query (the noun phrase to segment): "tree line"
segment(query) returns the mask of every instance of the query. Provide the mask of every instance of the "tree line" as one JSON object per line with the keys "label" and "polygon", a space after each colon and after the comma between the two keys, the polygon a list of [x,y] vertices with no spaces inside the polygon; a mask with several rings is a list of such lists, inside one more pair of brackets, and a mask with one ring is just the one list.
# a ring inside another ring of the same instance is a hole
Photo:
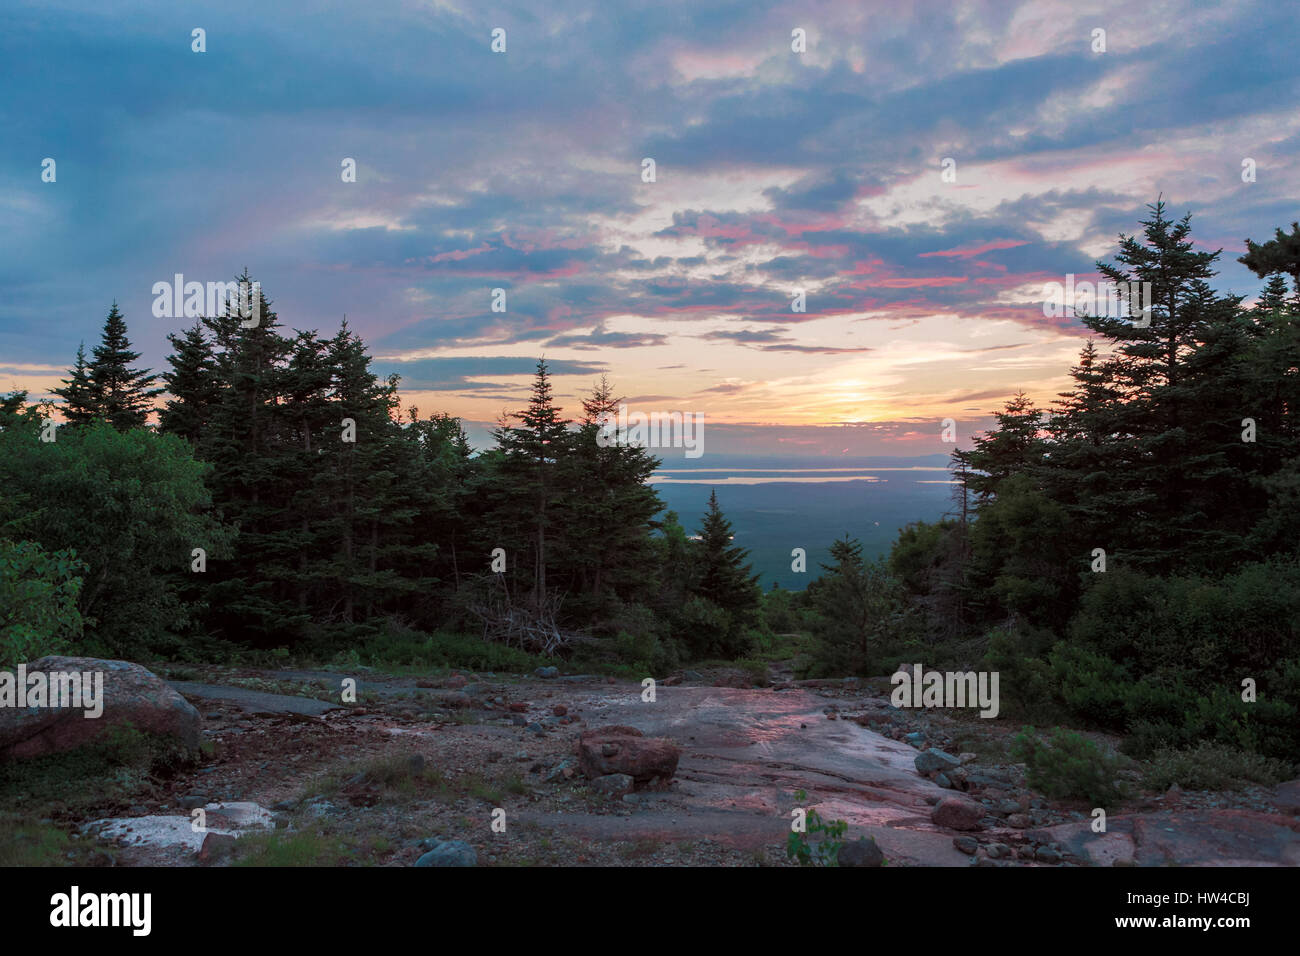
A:
{"label": "tree line", "polygon": [[[744,654],[753,644],[761,595],[744,550],[736,547],[715,495],[696,536],[689,536],[647,481],[660,462],[641,447],[597,444],[599,424],[621,401],[606,378],[595,385],[572,421],[556,405],[547,364],[539,360],[527,407],[498,421],[492,448],[475,455],[460,419],[400,405],[397,376],[378,377],[364,343],[344,322],[334,335],[286,329],[264,295],[258,324],[248,328],[234,308],[171,335],[167,371],[138,369],[123,315],[114,304],[90,358],[82,347],[57,394],[64,424],[52,432],[52,407],[9,394],[0,407],[0,532],[14,585],[57,588],[61,638],[119,654],[188,653],[210,640],[317,653],[354,646],[388,630],[460,630],[542,651],[541,629],[558,636],[547,651],[617,639],[645,665]],[[52,624],[8,621],[9,644],[31,643]]]}

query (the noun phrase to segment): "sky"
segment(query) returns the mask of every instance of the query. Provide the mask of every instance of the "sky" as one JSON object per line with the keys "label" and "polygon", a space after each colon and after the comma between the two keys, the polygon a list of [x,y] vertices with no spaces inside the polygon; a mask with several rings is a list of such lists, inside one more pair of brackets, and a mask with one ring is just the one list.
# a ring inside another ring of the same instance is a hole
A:
{"label": "sky", "polygon": [[[121,306],[143,367],[166,368],[167,336],[194,322],[152,314],[157,281],[228,281],[247,267],[287,327],[332,332],[344,317],[373,352],[377,372],[400,374],[403,403],[462,416],[475,434],[526,402],[533,367],[544,355],[567,415],[603,372],[632,408],[702,415],[712,451],[777,456],[923,455],[943,452],[942,420],[957,421],[961,445],[1018,389],[1045,404],[1064,388],[1087,332],[1076,318],[1044,316],[1044,284],[1092,278],[1161,194],[1175,217],[1190,212],[1199,248],[1223,249],[1218,288],[1253,298],[1261,284],[1235,257],[1300,215],[1300,64],[1296,8],[1288,3],[732,2],[474,3],[470,2],[7,2],[0,13],[0,387],[45,396],[66,375],[80,341],[95,345],[111,302]],[[492,312],[493,289],[503,289],[505,311]]]}

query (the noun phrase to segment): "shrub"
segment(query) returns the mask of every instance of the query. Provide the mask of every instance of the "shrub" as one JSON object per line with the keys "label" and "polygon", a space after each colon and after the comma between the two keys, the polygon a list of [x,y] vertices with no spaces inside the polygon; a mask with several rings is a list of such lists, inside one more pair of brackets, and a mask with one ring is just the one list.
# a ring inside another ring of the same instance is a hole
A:
{"label": "shrub", "polygon": [[1040,740],[1033,727],[1025,727],[1013,741],[1011,751],[1014,760],[1025,762],[1029,786],[1051,798],[1082,799],[1095,806],[1111,806],[1121,801],[1125,795],[1115,779],[1121,770],[1120,759],[1077,732],[1054,728],[1047,742]]}
{"label": "shrub", "polygon": [[1214,742],[1203,741],[1196,745],[1182,749],[1165,749],[1155,755],[1144,776],[1144,783],[1149,789],[1163,791],[1175,784],[1184,789],[1203,790],[1238,790],[1251,783],[1272,785],[1290,777],[1291,769],[1284,761],[1268,758]]}

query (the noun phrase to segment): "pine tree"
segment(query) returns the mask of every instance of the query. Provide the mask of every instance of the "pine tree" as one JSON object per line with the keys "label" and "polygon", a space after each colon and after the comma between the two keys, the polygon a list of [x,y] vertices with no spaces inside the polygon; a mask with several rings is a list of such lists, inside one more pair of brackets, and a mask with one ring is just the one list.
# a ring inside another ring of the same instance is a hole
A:
{"label": "pine tree", "polygon": [[761,590],[751,565],[746,562],[749,551],[733,544],[734,537],[731,524],[720,509],[715,490],[711,490],[707,511],[701,523],[695,548],[697,567],[694,592],[721,608],[732,617],[734,642],[738,646],[746,628],[752,625],[754,613],[761,601]]}
{"label": "pine tree", "polygon": [[557,473],[571,444],[567,420],[560,417],[561,410],[555,406],[548,368],[544,360],[539,360],[528,407],[504,420],[493,433],[503,456],[501,477],[506,485],[501,496],[506,523],[518,522],[531,528],[529,566],[531,573],[530,601],[535,608],[548,598],[548,564],[553,558],[547,547],[556,546],[559,551],[565,543],[562,537],[548,536],[553,524],[562,486]]}
{"label": "pine tree", "polygon": [[70,372],[69,378],[62,380],[65,387],[52,389],[52,393],[63,399],[62,413],[69,424],[80,425],[103,419],[103,406],[96,396],[94,385],[90,379],[83,341],[79,346],[74,367]]}
{"label": "pine tree", "polygon": [[106,320],[101,344],[93,349],[93,358],[86,369],[86,375],[102,417],[120,431],[145,426],[152,411],[153,398],[163,393],[163,389],[151,387],[158,378],[147,370],[138,370],[130,367],[141,355],[130,348],[125,320],[114,302]]}
{"label": "pine tree", "polygon": [[215,356],[201,324],[197,324],[181,335],[169,334],[168,339],[174,350],[167,360],[173,369],[162,376],[170,395],[159,415],[159,431],[175,434],[185,438],[197,447],[204,434],[208,420],[219,397],[221,385],[217,378]]}
{"label": "pine tree", "polygon": [[654,519],[663,505],[648,481],[661,461],[639,446],[599,441],[603,422],[616,413],[621,401],[604,375],[583,402],[583,417],[573,441],[570,467],[565,469],[564,524],[567,538],[575,542],[568,570],[576,580],[576,589],[598,607],[606,591],[630,599],[655,587],[648,574],[654,567],[653,544]]}

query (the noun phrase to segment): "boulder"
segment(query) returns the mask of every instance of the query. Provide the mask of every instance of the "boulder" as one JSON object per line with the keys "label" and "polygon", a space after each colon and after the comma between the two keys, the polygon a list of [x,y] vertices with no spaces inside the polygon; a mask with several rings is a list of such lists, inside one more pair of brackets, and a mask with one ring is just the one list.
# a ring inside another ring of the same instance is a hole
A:
{"label": "boulder", "polygon": [[77,749],[102,739],[112,728],[128,724],[137,729],[171,741],[192,754],[197,753],[201,740],[201,718],[197,710],[166,683],[142,666],[130,662],[82,657],[47,656],[25,666],[29,688],[32,674],[55,675],[93,675],[91,681],[102,680],[101,700],[102,712],[98,717],[89,716],[85,707],[0,707],[0,759],[28,758]]}
{"label": "boulder", "polygon": [[422,841],[422,845],[432,847],[413,864],[417,867],[473,867],[477,865],[477,852],[472,846],[462,841]]}
{"label": "boulder", "polygon": [[926,774],[956,769],[960,764],[959,759],[941,750],[931,749],[918,754],[914,761],[916,770],[922,774]]}
{"label": "boulder", "polygon": [[986,811],[981,805],[967,799],[951,797],[941,800],[931,813],[932,823],[950,829],[966,831],[979,829],[981,819]]}
{"label": "boulder", "polygon": [[613,726],[584,732],[579,738],[578,755],[581,769],[590,780],[613,774],[626,774],[639,784],[656,779],[670,779],[675,772],[680,755],[680,748],[670,740],[663,738],[648,738],[635,728],[624,726]]}
{"label": "boulder", "polygon": [[869,837],[862,837],[857,840],[841,844],[837,854],[837,865],[841,867],[878,867],[883,865],[885,857],[873,838]]}

